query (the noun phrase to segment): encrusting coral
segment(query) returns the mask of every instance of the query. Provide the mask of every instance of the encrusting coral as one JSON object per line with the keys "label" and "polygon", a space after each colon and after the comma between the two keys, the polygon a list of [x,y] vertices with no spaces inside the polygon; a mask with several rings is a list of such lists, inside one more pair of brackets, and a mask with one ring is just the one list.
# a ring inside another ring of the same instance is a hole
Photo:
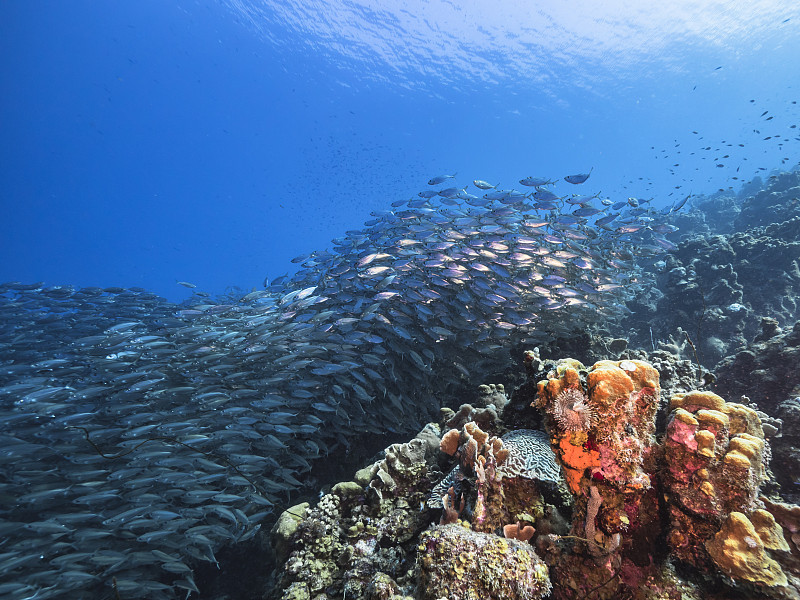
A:
{"label": "encrusting coral", "polygon": [[721,528],[705,546],[717,566],[730,577],[766,586],[786,586],[788,582],[786,576],[777,562],[767,554],[764,542],[747,516],[739,512],[732,512],[728,516]]}
{"label": "encrusting coral", "polygon": [[699,566],[708,566],[702,546],[719,528],[723,520],[732,512],[748,512],[754,508],[759,488],[764,478],[765,445],[759,420],[755,412],[744,406],[728,402],[713,393],[696,391],[674,396],[669,404],[672,411],[668,422],[664,445],[666,462],[665,481],[668,492],[672,528],[668,539],[675,553],[683,560]]}

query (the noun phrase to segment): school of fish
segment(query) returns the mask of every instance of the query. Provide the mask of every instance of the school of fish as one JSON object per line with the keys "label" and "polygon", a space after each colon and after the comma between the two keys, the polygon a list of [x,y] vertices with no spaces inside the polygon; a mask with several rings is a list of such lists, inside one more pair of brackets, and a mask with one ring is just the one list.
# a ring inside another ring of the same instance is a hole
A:
{"label": "school of fish", "polygon": [[[345,451],[362,433],[411,432],[435,418],[450,389],[477,385],[488,370],[508,363],[511,344],[531,344],[624,316],[626,300],[651,283],[642,265],[675,247],[667,240],[669,213],[632,198],[618,201],[557,191],[557,182],[533,176],[520,180],[521,190],[502,189],[479,179],[471,186],[452,186],[455,176],[442,174],[417,196],[375,213],[365,226],[332,240],[332,248],[295,259],[302,266],[295,275],[266,283],[265,289],[222,301],[195,293],[191,302],[176,306],[142,289],[90,288],[13,283],[0,284],[0,597],[12,600],[58,598],[170,598],[199,593],[193,573],[198,563],[214,564],[220,547],[253,538],[292,492],[310,484],[315,459]],[[588,173],[564,177],[570,191],[590,178]]]}

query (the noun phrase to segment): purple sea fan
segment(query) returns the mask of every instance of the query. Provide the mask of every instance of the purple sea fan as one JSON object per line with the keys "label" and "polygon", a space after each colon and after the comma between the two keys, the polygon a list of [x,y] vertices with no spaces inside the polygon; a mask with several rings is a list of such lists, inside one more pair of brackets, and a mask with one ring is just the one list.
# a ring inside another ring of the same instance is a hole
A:
{"label": "purple sea fan", "polygon": [[567,388],[560,393],[554,400],[553,416],[563,430],[572,431],[578,431],[587,430],[596,423],[598,418],[596,412],[589,406],[587,397],[579,388]]}

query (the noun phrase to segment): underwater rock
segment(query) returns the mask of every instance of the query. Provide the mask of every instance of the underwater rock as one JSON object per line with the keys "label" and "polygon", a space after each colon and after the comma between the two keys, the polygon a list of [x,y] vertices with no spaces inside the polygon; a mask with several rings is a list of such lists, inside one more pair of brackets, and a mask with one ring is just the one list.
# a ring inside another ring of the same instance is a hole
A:
{"label": "underwater rock", "polygon": [[353,481],[337,483],[297,524],[295,532],[283,537],[291,553],[281,569],[277,588],[283,600],[299,597],[306,593],[313,599],[321,592],[339,590],[348,598],[401,598],[397,583],[406,579],[414,562],[408,556],[413,550],[415,536],[430,523],[430,516],[424,505],[431,488],[428,466],[425,460],[426,440],[415,438],[406,443],[390,445],[384,452],[385,458],[358,472]]}
{"label": "underwater rock", "polygon": [[774,502],[762,496],[760,499],[767,509],[773,516],[778,523],[783,527],[784,539],[789,541],[790,545],[789,549],[795,558],[797,567],[800,567],[800,506],[779,502]]}
{"label": "underwater rock", "polygon": [[340,500],[338,496],[329,494],[322,497],[319,502],[298,525],[290,540],[293,549],[283,568],[281,575],[284,589],[283,600],[306,597],[313,597],[335,583],[340,574],[339,559],[346,549],[347,540],[339,524],[341,519]]}
{"label": "underwater rock", "polygon": [[740,231],[755,227],[760,227],[773,223],[786,221],[800,214],[800,209],[796,200],[800,195],[800,173],[795,171],[780,173],[774,179],[770,179],[766,188],[753,190],[753,194],[744,199],[733,223],[734,228]]}
{"label": "underwater rock", "polygon": [[781,436],[773,441],[773,453],[775,458],[772,465],[773,470],[779,483],[787,490],[786,495],[796,501],[800,501],[800,386],[792,391],[793,396],[783,402],[778,406],[777,415],[782,420]]}
{"label": "underwater rock", "polygon": [[487,431],[496,429],[499,422],[499,415],[494,405],[489,405],[483,408],[476,408],[469,404],[462,404],[456,413],[450,409],[443,409],[441,412],[445,428],[452,429],[461,429],[467,422],[474,422]]}
{"label": "underwater rock", "polygon": [[415,437],[410,442],[402,444],[393,444],[385,450],[385,459],[374,464],[371,473],[371,480],[369,486],[381,500],[391,497],[407,497],[413,492],[413,488],[427,473],[427,466],[425,459],[426,444],[424,440]]}
{"label": "underwater rock", "polygon": [[628,346],[628,342],[626,339],[616,338],[609,341],[608,348],[611,353],[615,355],[618,355],[625,350]]}
{"label": "underwater rock", "polygon": [[791,328],[786,328],[762,341],[752,343],[747,349],[725,358],[716,369],[717,381],[713,388],[715,392],[725,396],[735,398],[745,395],[758,405],[760,409],[775,416],[779,404],[790,397],[793,389],[800,388],[800,371],[797,367],[800,363],[800,321],[796,321]]}
{"label": "underwater rock", "polygon": [[397,583],[390,577],[384,573],[378,572],[373,575],[365,591],[364,600],[413,600],[412,597],[403,595]]}
{"label": "underwater rock", "polygon": [[797,318],[800,294],[800,202],[798,196],[800,172],[794,171],[771,178],[767,188],[746,199],[717,196],[694,203],[703,208],[674,216],[674,224],[680,227],[681,240],[676,249],[663,259],[663,265],[657,275],[658,288],[662,296],[654,307],[638,301],[633,307],[637,311],[630,320],[630,337],[647,347],[645,332],[651,327],[655,340],[666,340],[682,327],[691,336],[702,364],[712,370],[725,358],[747,349],[751,339],[761,335],[761,319],[775,319],[780,327],[791,326]]}
{"label": "underwater rock", "polygon": [[309,506],[308,501],[303,503],[293,506],[283,511],[271,531],[271,538],[272,546],[278,562],[284,562],[289,554],[289,546],[290,538],[296,533],[299,523],[306,517]]}
{"label": "underwater rock", "polygon": [[421,535],[418,550],[418,600],[463,600],[469,598],[488,600],[518,600],[544,598],[551,588],[547,567],[528,543],[491,534],[472,531],[461,526],[453,524],[433,527]]}

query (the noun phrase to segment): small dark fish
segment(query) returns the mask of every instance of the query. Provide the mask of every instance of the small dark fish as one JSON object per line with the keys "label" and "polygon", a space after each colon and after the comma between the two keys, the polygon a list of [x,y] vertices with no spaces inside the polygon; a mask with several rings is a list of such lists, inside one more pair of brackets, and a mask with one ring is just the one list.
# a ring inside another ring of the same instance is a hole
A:
{"label": "small dark fish", "polygon": [[592,168],[588,173],[571,175],[564,177],[564,180],[572,184],[580,184],[586,181],[589,177],[592,171]]}
{"label": "small dark fish", "polygon": [[603,226],[609,223],[619,216],[620,213],[612,213],[599,219],[595,222],[597,226]]}
{"label": "small dark fish", "polygon": [[762,117],[768,113],[768,110],[766,110],[759,116]]}
{"label": "small dark fish", "polygon": [[572,212],[572,214],[578,217],[588,217],[596,215],[602,212],[602,210],[596,208],[590,207],[582,207]]}
{"label": "small dark fish", "polygon": [[674,206],[670,212],[676,212],[682,208],[686,203],[691,196],[691,194],[689,194],[681,201],[676,205]]}

